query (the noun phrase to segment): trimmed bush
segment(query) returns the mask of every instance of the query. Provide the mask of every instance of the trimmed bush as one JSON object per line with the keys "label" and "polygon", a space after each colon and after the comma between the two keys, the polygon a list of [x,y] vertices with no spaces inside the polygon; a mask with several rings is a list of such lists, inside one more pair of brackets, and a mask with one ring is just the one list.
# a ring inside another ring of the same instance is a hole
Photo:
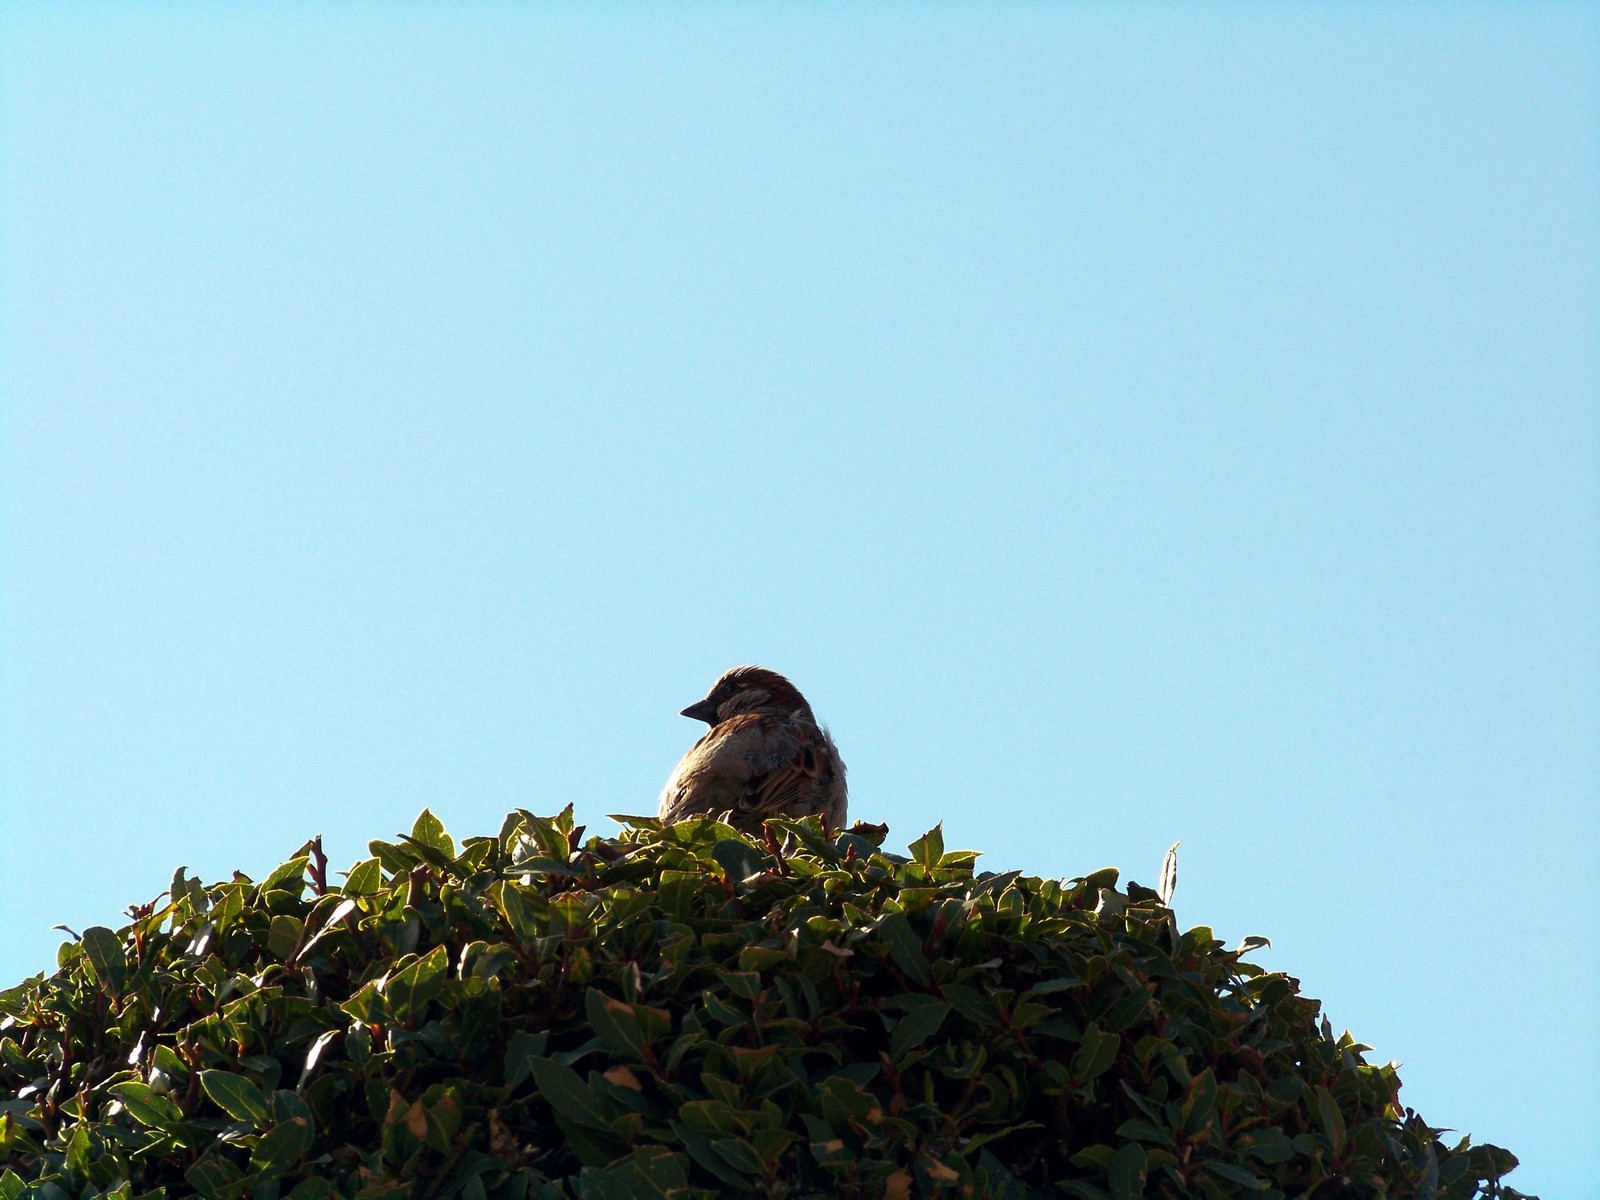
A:
{"label": "trimmed bush", "polygon": [[430,812],[333,883],[317,841],[258,883],[241,876],[206,888],[179,871],[162,901],[134,909],[125,929],[92,928],[61,948],[58,971],[0,992],[0,1200],[178,1196],[633,1200],[640,1197],[1033,1198],[1519,1197],[1498,1181],[1517,1161],[1497,1146],[1449,1145],[1401,1101],[1394,1066],[1369,1064],[1349,1033],[1337,1038],[1292,977],[1256,968],[1201,927],[1181,932],[1161,895],[1104,871],[1068,881],[974,871],[975,853],[945,850],[937,828],[897,855],[883,852],[884,827],[861,826],[830,839],[815,822],[774,821],[758,840],[712,819],[669,826],[634,817],[618,838],[583,837],[569,810],[551,819],[514,812],[498,835],[455,843]]}

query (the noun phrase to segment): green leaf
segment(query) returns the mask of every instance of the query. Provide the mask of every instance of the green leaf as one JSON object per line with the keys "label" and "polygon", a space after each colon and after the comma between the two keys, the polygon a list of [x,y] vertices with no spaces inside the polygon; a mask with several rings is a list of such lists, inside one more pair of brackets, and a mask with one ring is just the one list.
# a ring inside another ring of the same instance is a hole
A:
{"label": "green leaf", "polygon": [[168,892],[170,898],[175,905],[188,901],[195,912],[203,912],[208,904],[204,887],[196,880],[186,878],[186,868],[180,865],[174,873]]}
{"label": "green leaf", "polygon": [[18,1200],[25,1195],[27,1188],[25,1181],[8,1167],[0,1177],[0,1200]]}
{"label": "green leaf", "polygon": [[930,872],[939,865],[944,853],[944,845],[942,833],[942,822],[926,833],[920,838],[910,844],[909,849],[912,859],[926,870]]}
{"label": "green leaf", "polygon": [[421,1137],[427,1146],[442,1153],[449,1153],[461,1124],[462,1108],[459,1090],[452,1085],[436,1084],[428,1088],[407,1114],[408,1125],[419,1115],[427,1126]]}
{"label": "green leaf", "polygon": [[663,910],[672,917],[682,919],[695,910],[703,879],[698,871],[666,869],[661,872],[658,894]]}
{"label": "green leaf", "polygon": [[1298,1075],[1286,1074],[1273,1079],[1266,1086],[1265,1090],[1268,1095],[1281,1103],[1295,1103],[1303,1095],[1306,1085]]}
{"label": "green leaf", "polygon": [[375,839],[368,842],[369,853],[379,861],[382,869],[397,877],[405,876],[422,858],[415,846],[410,844],[403,845]]}
{"label": "green leaf", "polygon": [[305,1118],[293,1118],[276,1126],[259,1140],[251,1156],[250,1170],[269,1176],[280,1175],[297,1164],[312,1145],[312,1128]]}
{"label": "green leaf", "polygon": [[1208,1067],[1193,1079],[1187,1095],[1181,1106],[1181,1120],[1184,1131],[1189,1134],[1196,1134],[1210,1123],[1214,1115],[1217,1087],[1214,1072]]}
{"label": "green leaf", "polygon": [[555,1112],[577,1123],[608,1131],[612,1114],[605,1103],[587,1083],[583,1081],[573,1069],[549,1058],[538,1057],[528,1060],[528,1069],[540,1094]]}
{"label": "green leaf", "polygon": [[1149,989],[1141,987],[1132,991],[1103,1014],[1100,1019],[1100,1024],[1109,1030],[1120,1031],[1128,1029],[1131,1025],[1145,1016],[1150,1007],[1151,997]]}
{"label": "green leaf", "polygon": [[445,984],[449,963],[447,951],[444,945],[438,945],[426,954],[392,975],[382,990],[394,1019],[402,1022],[419,1020],[428,1003],[441,992]]}
{"label": "green leaf", "polygon": [[306,1101],[294,1091],[279,1088],[271,1096],[271,1110],[274,1123],[279,1124],[299,1118],[309,1123],[313,1122],[313,1115]]}
{"label": "green leaf", "polygon": [[429,809],[425,808],[415,821],[410,835],[415,841],[439,851],[447,857],[453,859],[456,854],[454,843],[442,823]]}
{"label": "green leaf", "polygon": [[219,895],[215,896],[211,913],[212,923],[217,931],[224,931],[230,929],[245,907],[245,886],[241,884],[223,887]]}
{"label": "green leaf", "polygon": [[759,973],[752,971],[719,971],[716,976],[726,992],[735,998],[754,1002],[762,991],[762,982]]}
{"label": "green leaf", "polygon": [[352,867],[346,874],[346,879],[342,891],[348,895],[370,895],[378,892],[382,885],[382,866],[378,858],[372,857],[364,860]]}
{"label": "green leaf", "polygon": [[[331,909],[327,911],[315,933],[308,939],[302,941],[294,953],[299,960],[305,960],[312,949],[325,939],[345,929],[345,920],[359,910],[358,900],[347,896],[338,900]],[[331,893],[329,899],[334,898]]]}
{"label": "green leaf", "polygon": [[268,891],[280,888],[287,883],[301,881],[310,856],[302,855],[291,859],[274,869],[259,886],[259,892],[264,895]]}
{"label": "green leaf", "polygon": [[579,1174],[577,1189],[579,1200],[666,1200],[688,1187],[687,1164],[683,1156],[658,1146],[639,1150],[626,1158],[602,1168],[584,1167]]}
{"label": "green leaf", "polygon": [[1333,1097],[1325,1088],[1318,1086],[1312,1089],[1314,1107],[1335,1155],[1340,1155],[1343,1151],[1346,1139],[1346,1127],[1344,1119]]}
{"label": "green leaf", "polygon": [[505,880],[498,893],[500,911],[517,939],[525,944],[534,940],[544,932],[537,912],[519,885],[511,880]]}
{"label": "green leaf", "polygon": [[267,944],[268,951],[278,962],[287,961],[299,947],[304,928],[301,920],[287,913],[272,917],[269,929]]}
{"label": "green leaf", "polygon": [[723,839],[712,847],[712,856],[732,880],[742,880],[763,870],[770,861],[750,843],[742,839]]}
{"label": "green leaf", "polygon": [[1047,979],[1029,988],[1019,997],[1019,1001],[1026,1000],[1049,994],[1084,986],[1084,981],[1074,976],[1063,975]]}
{"label": "green leaf", "polygon": [[1173,1140],[1170,1131],[1142,1117],[1136,1117],[1123,1121],[1116,1130],[1117,1136],[1160,1145],[1169,1143]]}
{"label": "green leaf", "polygon": [[338,1006],[341,1011],[359,1022],[376,1024],[385,1022],[388,1018],[387,1005],[378,980],[371,980],[366,983],[352,996]]}
{"label": "green leaf", "polygon": [[1114,889],[1120,875],[1119,868],[1109,867],[1098,870],[1074,882],[1080,883],[1091,892],[1108,889]]}
{"label": "green leaf", "polygon": [[791,953],[784,950],[761,946],[750,946],[741,951],[738,961],[738,967],[740,971],[757,972],[788,964],[792,957]]}
{"label": "green leaf", "polygon": [[925,986],[930,980],[928,963],[920,939],[913,930],[907,917],[902,913],[889,913],[879,921],[878,929],[888,943],[892,958],[902,971],[915,982]]}
{"label": "green leaf", "polygon": [[605,1044],[616,1053],[636,1059],[646,1039],[638,1018],[630,1005],[605,995],[594,988],[588,988],[585,995],[586,1012],[590,1025]]}
{"label": "green leaf", "polygon": [[523,826],[525,833],[541,851],[543,856],[558,862],[565,862],[570,854],[570,846],[568,836],[561,828],[559,819],[549,820],[526,814]]}
{"label": "green leaf", "polygon": [[127,972],[126,958],[121,939],[109,929],[97,925],[84,929],[80,943],[95,980],[104,990],[113,995],[120,994],[126,980]]}
{"label": "green leaf", "polygon": [[1240,1145],[1253,1157],[1265,1163],[1275,1163],[1286,1162],[1294,1156],[1294,1146],[1292,1140],[1279,1129],[1269,1127],[1253,1131],[1239,1139]]}
{"label": "green leaf", "polygon": [[339,1029],[329,1029],[319,1035],[307,1052],[302,1071],[297,1086],[303,1089],[307,1080],[311,1077],[328,1046],[347,1035],[347,1031]]}
{"label": "green leaf", "polygon": [[1232,1164],[1215,1161],[1208,1161],[1204,1164],[1208,1170],[1222,1178],[1256,1190],[1263,1190],[1270,1186],[1268,1182],[1246,1168]]}
{"label": "green leaf", "polygon": [[506,1086],[514,1090],[529,1077],[532,1062],[543,1055],[548,1039],[548,1032],[544,1031],[532,1035],[518,1030],[512,1036],[504,1058],[503,1069]]}
{"label": "green leaf", "polygon": [[164,1128],[182,1121],[182,1113],[176,1104],[164,1096],[158,1095],[147,1085],[141,1082],[131,1081],[114,1085],[109,1089],[121,1102],[124,1108],[135,1121],[146,1127]]}
{"label": "green leaf", "polygon": [[1137,1142],[1127,1142],[1117,1149],[1111,1160],[1108,1170],[1108,1178],[1112,1200],[1135,1200],[1143,1196],[1147,1171],[1146,1149]]}
{"label": "green leaf", "polygon": [[739,1113],[734,1106],[738,1096],[738,1089],[708,1074],[703,1078],[708,1087],[717,1083],[723,1083],[730,1100],[693,1100],[683,1103],[679,1109],[679,1114],[688,1124],[706,1134],[720,1136],[739,1132],[741,1128]]}
{"label": "green leaf", "polygon": [[211,1200],[218,1197],[229,1198],[242,1195],[244,1186],[242,1172],[225,1160],[213,1157],[203,1157],[184,1173],[184,1178],[197,1194]]}
{"label": "green leaf", "polygon": [[259,1128],[270,1122],[269,1109],[265,1098],[254,1084],[242,1076],[224,1070],[203,1070],[200,1075],[200,1084],[205,1093],[221,1108],[233,1118]]}
{"label": "green leaf", "polygon": [[1082,1042],[1072,1061],[1072,1073],[1075,1078],[1084,1081],[1091,1080],[1108,1070],[1114,1061],[1121,1044],[1121,1037],[1117,1034],[1103,1031],[1092,1022],[1085,1030]]}
{"label": "green leaf", "polygon": [[920,1045],[940,1028],[951,1009],[951,1005],[943,1001],[916,1006],[897,1022],[892,1035],[890,1053],[893,1061],[900,1062],[910,1049]]}
{"label": "green leaf", "polygon": [[752,1146],[741,1138],[726,1137],[728,1138],[713,1138],[711,1142],[712,1150],[736,1171],[748,1176],[760,1176],[763,1171],[763,1164]]}
{"label": "green leaf", "polygon": [[670,1126],[676,1143],[682,1145],[692,1160],[723,1183],[740,1190],[739,1195],[750,1188],[750,1179],[733,1169],[715,1150],[709,1137],[682,1121],[671,1121]]}
{"label": "green leaf", "polygon": [[87,1126],[82,1123],[72,1127],[66,1138],[65,1164],[71,1171],[81,1174],[87,1174],[91,1164],[91,1155],[94,1151],[93,1140]]}

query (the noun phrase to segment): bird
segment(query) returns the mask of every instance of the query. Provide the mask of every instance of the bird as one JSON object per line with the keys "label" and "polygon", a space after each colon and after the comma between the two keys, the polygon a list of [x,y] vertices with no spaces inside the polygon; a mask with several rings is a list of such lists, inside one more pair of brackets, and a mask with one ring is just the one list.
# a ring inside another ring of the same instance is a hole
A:
{"label": "bird", "polygon": [[706,722],[711,728],[685,755],[669,777],[661,796],[658,817],[666,824],[692,817],[730,813],[733,826],[758,832],[766,818],[818,816],[829,831],[843,828],[847,807],[846,768],[828,731],[819,725],[808,702],[792,683],[779,673],[759,666],[737,666],[721,674],[704,698],[681,711],[681,715]]}

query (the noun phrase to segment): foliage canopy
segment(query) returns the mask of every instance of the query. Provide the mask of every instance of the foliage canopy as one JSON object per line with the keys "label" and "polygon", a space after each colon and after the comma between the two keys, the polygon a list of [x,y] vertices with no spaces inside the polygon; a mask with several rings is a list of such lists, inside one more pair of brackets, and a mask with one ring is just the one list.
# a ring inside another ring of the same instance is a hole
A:
{"label": "foliage canopy", "polygon": [[1450,1145],[1400,1101],[1394,1066],[1368,1064],[1349,1033],[1337,1038],[1293,978],[1252,965],[1201,927],[1181,933],[1162,896],[1105,870],[1068,882],[974,871],[975,853],[945,850],[938,828],[911,844],[909,858],[884,852],[882,826],[827,837],[817,822],[774,821],[759,840],[712,819],[669,826],[636,817],[618,838],[583,837],[569,809],[552,819],[514,812],[497,835],[456,844],[428,811],[398,842],[377,841],[337,886],[315,841],[258,883],[240,876],[208,888],[178,872],[162,901],[132,909],[125,929],[92,928],[61,948],[58,969],[0,994],[0,1200],[137,1197],[585,1200],[719,1196],[1130,1200],[1134,1197],[1518,1197],[1499,1181],[1517,1160],[1495,1146]]}

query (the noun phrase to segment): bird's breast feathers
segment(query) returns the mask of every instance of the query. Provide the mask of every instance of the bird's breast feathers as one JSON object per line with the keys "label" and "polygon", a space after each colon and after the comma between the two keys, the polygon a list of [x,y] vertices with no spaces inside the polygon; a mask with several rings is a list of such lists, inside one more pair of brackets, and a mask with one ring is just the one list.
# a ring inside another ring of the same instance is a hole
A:
{"label": "bird's breast feathers", "polygon": [[767,713],[746,713],[719,722],[690,749],[671,776],[661,797],[660,814],[669,821],[692,815],[729,811],[757,820],[780,814],[843,816],[844,767],[827,732],[796,713],[786,717]]}

